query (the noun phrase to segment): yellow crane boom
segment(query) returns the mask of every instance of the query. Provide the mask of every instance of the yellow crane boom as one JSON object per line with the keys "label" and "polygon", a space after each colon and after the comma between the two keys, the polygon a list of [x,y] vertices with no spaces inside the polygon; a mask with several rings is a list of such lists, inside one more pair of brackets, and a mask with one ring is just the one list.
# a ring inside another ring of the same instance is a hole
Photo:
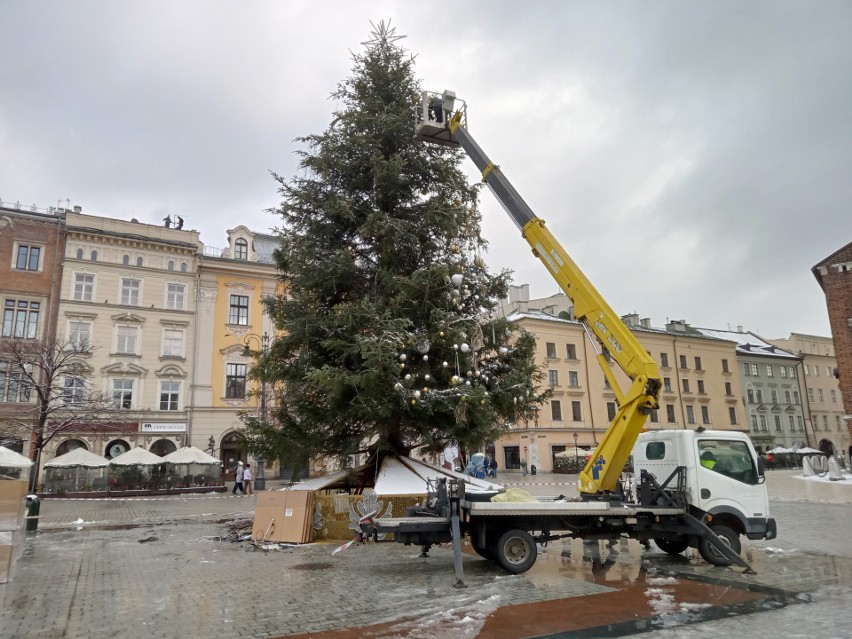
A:
{"label": "yellow crane boom", "polygon": [[[521,231],[523,237],[574,305],[575,316],[584,326],[588,334],[594,334],[601,348],[595,346],[599,363],[617,398],[618,410],[593,454],[579,475],[578,486],[581,495],[587,498],[605,498],[615,490],[625,464],[650,412],[657,408],[661,382],[659,371],[655,362],[547,228],[544,221],[533,213],[502,172],[481,149],[466,128],[466,107],[457,108],[455,93],[446,91],[440,96],[423,92],[423,108],[417,130],[417,137],[435,143],[463,148],[482,173],[482,178]],[[625,392],[620,388],[607,360],[607,352],[633,382]]]}

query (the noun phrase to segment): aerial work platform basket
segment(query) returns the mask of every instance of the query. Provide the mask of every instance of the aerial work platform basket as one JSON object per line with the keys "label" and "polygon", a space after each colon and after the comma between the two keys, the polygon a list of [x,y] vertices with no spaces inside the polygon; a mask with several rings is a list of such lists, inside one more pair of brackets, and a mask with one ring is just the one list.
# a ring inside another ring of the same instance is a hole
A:
{"label": "aerial work platform basket", "polygon": [[462,126],[467,127],[466,110],[466,104],[463,100],[457,99],[454,92],[446,90],[442,93],[423,91],[421,95],[421,107],[415,129],[415,137],[425,141],[452,147],[460,146],[448,127],[448,122],[459,112]]}

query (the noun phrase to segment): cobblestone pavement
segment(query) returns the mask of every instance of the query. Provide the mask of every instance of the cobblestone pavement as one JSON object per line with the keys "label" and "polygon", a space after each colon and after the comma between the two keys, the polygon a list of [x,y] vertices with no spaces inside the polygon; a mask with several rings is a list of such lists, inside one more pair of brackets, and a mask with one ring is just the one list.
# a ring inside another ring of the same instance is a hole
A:
{"label": "cobblestone pavement", "polygon": [[[745,555],[759,573],[753,577],[711,567],[693,555],[674,558],[625,540],[613,547],[570,540],[548,546],[530,572],[513,577],[473,555],[464,555],[466,589],[454,590],[452,551],[448,548],[433,548],[430,559],[419,559],[417,549],[396,544],[355,546],[333,557],[328,543],[281,550],[255,551],[251,545],[216,540],[225,530],[224,521],[253,515],[254,497],[222,495],[102,500],[44,500],[39,534],[30,539],[13,582],[0,586],[0,638],[105,637],[270,637],[312,633],[316,637],[368,637],[367,629],[385,623],[384,637],[575,637],[618,636],[628,632],[653,631],[653,637],[699,639],[734,633],[750,638],[808,637],[814,639],[852,638],[852,543],[852,486],[820,487],[796,478],[793,471],[776,471],[768,476],[773,513],[779,522],[779,538],[769,542],[744,541]],[[523,477],[500,478],[539,494],[569,494],[571,478],[543,475]],[[612,632],[590,621],[593,630],[577,631],[577,619],[592,614],[595,603],[611,613]],[[707,601],[737,591],[742,603],[711,608]],[[725,620],[701,613],[702,608],[728,614],[766,610]],[[504,611],[520,611],[511,622],[497,622]],[[635,606],[637,621],[616,623]],[[548,604],[568,615],[561,623]],[[627,601],[616,598],[629,590],[635,596]]]}

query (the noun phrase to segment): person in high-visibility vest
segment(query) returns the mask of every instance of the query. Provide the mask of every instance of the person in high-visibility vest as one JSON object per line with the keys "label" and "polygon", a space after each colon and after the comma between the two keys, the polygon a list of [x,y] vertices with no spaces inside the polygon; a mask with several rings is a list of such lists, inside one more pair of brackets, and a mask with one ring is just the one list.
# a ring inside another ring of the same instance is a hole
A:
{"label": "person in high-visibility vest", "polygon": [[712,470],[716,464],[716,459],[714,454],[711,451],[707,450],[701,454],[700,461],[701,465],[707,468]]}

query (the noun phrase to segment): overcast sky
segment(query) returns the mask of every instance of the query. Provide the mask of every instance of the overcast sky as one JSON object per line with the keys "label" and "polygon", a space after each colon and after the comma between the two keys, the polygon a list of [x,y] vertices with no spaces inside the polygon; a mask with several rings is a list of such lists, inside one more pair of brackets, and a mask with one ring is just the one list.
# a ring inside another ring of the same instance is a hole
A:
{"label": "overcast sky", "polygon": [[[333,105],[328,96],[351,69],[351,54],[370,38],[371,23],[390,19],[405,47],[417,56],[416,72],[426,89],[452,89],[468,103],[469,129],[618,313],[636,312],[661,327],[670,318],[721,330],[741,326],[771,339],[793,332],[830,335],[824,297],[809,268],[852,240],[852,2],[499,2],[325,1],[303,2],[50,2],[7,0],[0,4],[4,48],[0,58],[0,199],[36,206],[80,205],[84,213],[157,223],[168,213],[181,215],[207,246],[224,247],[227,229],[241,223],[265,233],[279,221],[265,210],[280,201],[270,171],[290,177],[297,168],[295,137],[325,130]],[[492,245],[487,257],[490,269],[511,268],[517,284],[529,283],[534,298],[554,294],[557,288],[490,193],[482,192],[483,232]]]}

